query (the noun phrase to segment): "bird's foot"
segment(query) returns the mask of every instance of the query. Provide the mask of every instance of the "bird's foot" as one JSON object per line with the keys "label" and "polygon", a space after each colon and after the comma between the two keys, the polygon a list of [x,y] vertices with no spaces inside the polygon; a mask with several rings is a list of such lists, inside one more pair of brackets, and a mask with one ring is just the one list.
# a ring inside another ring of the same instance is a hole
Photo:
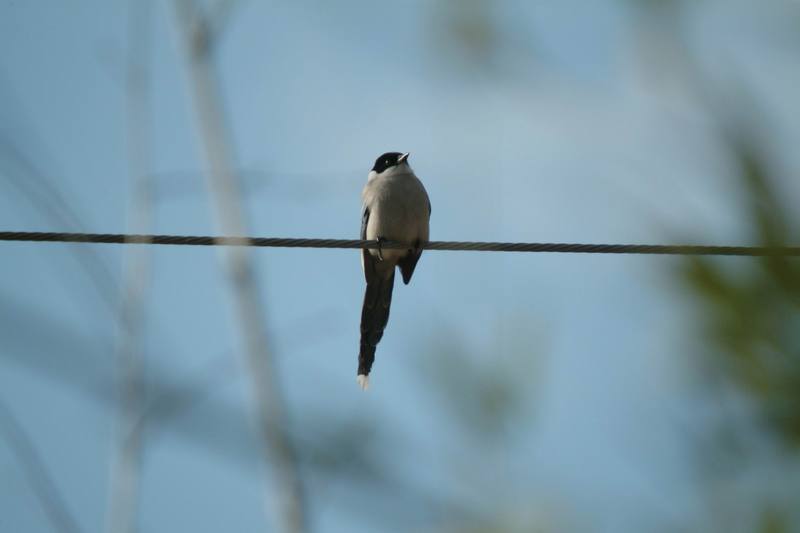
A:
{"label": "bird's foot", "polygon": [[382,244],[388,240],[384,237],[377,237],[377,243],[378,245],[377,250],[377,254],[379,261],[383,261],[384,259],[382,253]]}

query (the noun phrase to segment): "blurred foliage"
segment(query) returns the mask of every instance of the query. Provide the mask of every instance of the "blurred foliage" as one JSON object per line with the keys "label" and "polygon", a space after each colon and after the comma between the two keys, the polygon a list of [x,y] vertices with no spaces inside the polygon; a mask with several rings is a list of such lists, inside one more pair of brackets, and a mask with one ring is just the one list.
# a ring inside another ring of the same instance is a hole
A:
{"label": "blurred foliage", "polygon": [[437,30],[431,33],[437,38],[434,49],[442,53],[450,60],[458,61],[459,65],[465,68],[490,69],[501,37],[492,13],[492,0],[463,0],[458,2],[441,1],[434,4],[433,19]]}
{"label": "blurred foliage", "polygon": [[767,509],[762,515],[760,524],[759,525],[759,531],[766,533],[787,533],[791,531],[788,520],[784,514],[777,510],[773,509]]}
{"label": "blurred foliage", "polygon": [[[442,530],[462,533],[551,531],[548,505],[526,500],[525,494],[532,499],[535,489],[514,449],[528,445],[524,440],[536,422],[543,371],[544,337],[538,333],[533,317],[522,315],[503,316],[493,326],[488,322],[489,335],[487,341],[479,342],[468,332],[448,325],[445,319],[437,321],[436,334],[427,338],[414,372],[427,378],[423,389],[433,397],[429,404],[443,411],[440,420],[445,420],[460,444],[458,450],[447,449],[441,458],[452,487],[462,487],[451,499],[470,509],[474,516],[465,521],[463,514],[450,515]],[[522,499],[524,509],[516,508]]]}
{"label": "blurred foliage", "polygon": [[422,374],[428,377],[431,383],[430,390],[438,393],[438,402],[451,418],[457,421],[462,431],[466,432],[470,442],[478,441],[484,444],[500,444],[505,442],[514,426],[531,424],[531,396],[535,395],[539,381],[539,360],[535,348],[522,345],[522,339],[526,339],[522,319],[517,319],[520,328],[507,328],[513,331],[495,331],[490,347],[473,348],[468,344],[464,335],[453,328],[443,327],[441,332],[429,342],[433,348],[421,362]]}
{"label": "blurred foliage", "polygon": [[[722,532],[731,530],[772,532],[799,531],[800,524],[793,473],[800,449],[800,260],[776,255],[764,258],[730,259],[698,257],[684,257],[679,272],[679,281],[689,290],[693,313],[704,345],[702,357],[694,363],[704,371],[703,393],[718,409],[719,423],[702,427],[710,448],[702,444],[697,448],[698,468],[710,501],[723,504],[710,510],[709,517]],[[658,88],[667,80],[678,84],[696,99],[717,131],[717,136],[731,163],[733,186],[740,189],[743,200],[740,217],[751,230],[750,243],[770,247],[800,244],[800,221],[793,217],[794,207],[781,191],[781,184],[793,180],[777,173],[775,143],[771,143],[765,133],[773,130],[757,128],[769,114],[765,102],[746,87],[751,81],[745,72],[717,83],[709,65],[700,62],[700,51],[690,37],[690,28],[696,24],[699,3],[682,0],[629,0],[638,19],[643,62],[649,66],[649,75]],[[787,475],[765,481],[758,476],[760,467]]]}
{"label": "blurred foliage", "polygon": [[[764,258],[733,263],[701,257],[688,258],[684,263],[682,277],[696,296],[704,318],[702,326],[704,333],[716,348],[715,357],[732,381],[744,389],[755,402],[763,419],[781,443],[795,450],[800,448],[800,262],[795,258],[773,256]],[[747,204],[745,212],[753,226],[756,243],[765,246],[773,247],[800,243],[800,231],[793,224],[787,208],[783,206],[768,164],[753,142],[731,142],[739,180],[744,188]]]}
{"label": "blurred foliage", "polygon": [[449,76],[458,76],[472,84],[482,80],[495,84],[504,79],[518,78],[524,73],[528,72],[539,63],[542,53],[537,33],[527,18],[516,10],[504,9],[503,3],[490,0],[439,0],[430,3],[429,32],[429,43],[431,52],[438,60],[435,65],[437,70],[445,70]]}

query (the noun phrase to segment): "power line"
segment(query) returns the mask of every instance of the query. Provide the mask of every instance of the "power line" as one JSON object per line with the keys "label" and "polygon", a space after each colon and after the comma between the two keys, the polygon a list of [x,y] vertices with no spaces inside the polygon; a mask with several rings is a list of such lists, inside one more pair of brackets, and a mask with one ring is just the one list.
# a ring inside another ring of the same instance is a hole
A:
{"label": "power line", "polygon": [[[0,232],[0,241],[53,242],[84,243],[177,245],[204,246],[243,246],[266,247],[358,249],[371,248],[401,249],[408,247],[409,243],[354,239],[273,238],[255,237],[153,235],[46,232]],[[800,246],[740,246],[684,245],[621,244],[537,243],[507,242],[431,241],[422,245],[422,249],[431,250],[462,251],[577,253],[604,254],[692,255],[745,256],[783,256],[800,257]]]}

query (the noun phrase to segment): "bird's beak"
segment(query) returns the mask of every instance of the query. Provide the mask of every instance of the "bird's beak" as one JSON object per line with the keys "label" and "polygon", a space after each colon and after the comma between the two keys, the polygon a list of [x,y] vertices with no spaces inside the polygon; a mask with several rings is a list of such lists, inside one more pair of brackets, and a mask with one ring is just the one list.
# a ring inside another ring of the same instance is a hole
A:
{"label": "bird's beak", "polygon": [[403,153],[398,159],[398,164],[402,163],[407,161],[407,160],[410,155],[410,153]]}

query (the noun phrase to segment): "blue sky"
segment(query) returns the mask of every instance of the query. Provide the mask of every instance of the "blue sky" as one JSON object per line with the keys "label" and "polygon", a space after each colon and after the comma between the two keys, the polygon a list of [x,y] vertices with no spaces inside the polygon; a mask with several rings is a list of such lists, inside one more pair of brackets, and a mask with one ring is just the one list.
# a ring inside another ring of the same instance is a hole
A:
{"label": "blue sky", "polygon": [[[658,34],[625,2],[497,2],[488,10],[501,44],[486,65],[441,44],[449,28],[446,3],[411,1],[396,5],[359,1],[332,4],[313,2],[241,2],[215,50],[237,163],[244,176],[251,235],[353,238],[359,230],[360,191],[374,157],[387,150],[406,150],[432,201],[431,238],[439,240],[474,240],[661,243],[675,238],[723,244],[747,242],[747,229],[738,215],[740,196],[711,119],[669,55],[659,56]],[[356,252],[270,249],[254,252],[268,317],[267,327],[298,432],[323,420],[367,421],[382,436],[380,462],[389,470],[437,494],[484,506],[518,524],[535,523],[555,531],[703,530],[707,522],[686,428],[700,428],[711,410],[694,388],[692,358],[699,354],[689,301],[674,282],[675,258],[426,252],[409,287],[397,286],[389,326],[380,345],[369,394],[360,392],[354,381],[363,280]],[[142,482],[141,531],[264,530],[262,498],[271,481],[256,459],[247,420],[247,387],[229,295],[216,250],[161,247],[152,249],[152,284],[147,290],[145,347],[148,370],[172,384],[211,379],[211,391],[186,412],[165,422],[149,435]],[[116,321],[113,306],[102,300],[76,254],[96,253],[118,284],[123,260],[121,247],[3,243],[0,289],[7,326],[0,334],[0,398],[23,423],[84,532],[103,529],[114,441],[113,378]],[[124,85],[128,12],[124,2],[4,2],[0,3],[0,139],[30,160],[88,232],[124,232],[130,195]],[[800,134],[794,91],[800,80],[788,14],[798,15],[796,2],[773,2],[768,10],[747,2],[708,1],[688,11],[685,40],[703,72],[732,103],[740,79],[764,114],[779,168],[788,176],[800,167],[795,150]],[[158,3],[153,12],[151,69],[152,170],[157,182],[154,232],[209,235],[217,232],[206,190],[182,47],[168,3]],[[435,370],[438,346],[446,347],[477,368],[511,367],[525,389],[525,414],[489,454],[465,436],[440,392],[469,396],[472,390],[445,388]],[[0,226],[5,230],[70,230],[56,205],[34,195],[42,187],[5,150],[0,178]],[[392,518],[413,505],[399,500],[382,519],[358,514],[358,491],[335,479],[309,480],[314,531],[402,530]],[[0,523],[11,530],[48,531],[50,527],[9,446],[0,442]],[[788,199],[800,193],[800,181],[780,182]],[[226,453],[193,440],[219,441]]]}

